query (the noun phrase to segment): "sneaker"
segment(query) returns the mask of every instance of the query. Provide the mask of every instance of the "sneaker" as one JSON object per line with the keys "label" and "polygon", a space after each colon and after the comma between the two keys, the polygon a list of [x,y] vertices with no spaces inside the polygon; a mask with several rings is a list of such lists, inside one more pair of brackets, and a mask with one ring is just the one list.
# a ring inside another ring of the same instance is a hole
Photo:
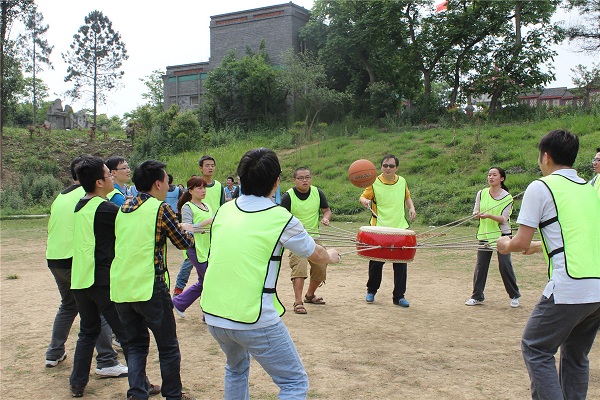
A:
{"label": "sneaker", "polygon": [[409,303],[405,298],[402,298],[397,301],[393,301],[394,304],[405,308],[409,307],[410,304]]}
{"label": "sneaker", "polygon": [[183,289],[176,287],[175,286],[173,293],[173,297],[174,297],[182,293],[183,291]]}
{"label": "sneaker", "polygon": [[516,308],[520,306],[520,298],[512,298],[510,304],[510,305],[512,308]]}
{"label": "sneaker", "polygon": [[65,351],[64,353],[59,359],[55,360],[50,360],[46,359],[45,361],[45,365],[47,368],[51,368],[56,366],[61,362],[65,360],[67,356],[67,354]]}
{"label": "sneaker", "polygon": [[95,373],[103,378],[107,378],[112,377],[116,378],[120,377],[124,377],[128,375],[128,367],[123,365],[119,363],[120,364],[114,365],[116,366],[101,368],[96,368]]}
{"label": "sneaker", "polygon": [[367,293],[366,296],[366,302],[369,303],[373,303],[374,301],[375,294],[373,293]]}
{"label": "sneaker", "polygon": [[479,300],[473,299],[471,298],[465,302],[465,305],[469,306],[482,305],[484,302],[484,300]]}
{"label": "sneaker", "polygon": [[84,387],[77,387],[71,386],[71,389],[72,397],[79,398],[79,397],[83,397],[84,391]]}
{"label": "sneaker", "polygon": [[179,317],[184,318],[185,318],[185,312],[180,310],[175,306],[173,306],[173,308],[175,312]]}

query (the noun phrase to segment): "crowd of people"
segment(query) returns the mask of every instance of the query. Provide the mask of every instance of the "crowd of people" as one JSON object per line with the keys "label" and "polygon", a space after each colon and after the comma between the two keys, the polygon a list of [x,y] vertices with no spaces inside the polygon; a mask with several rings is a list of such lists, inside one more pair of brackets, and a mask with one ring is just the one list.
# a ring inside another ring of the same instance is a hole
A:
{"label": "crowd of people", "polygon": [[[238,183],[229,175],[224,186],[213,177],[217,161],[209,155],[199,159],[199,174],[190,177],[185,186],[175,185],[163,162],[145,160],[132,172],[125,158],[114,156],[105,160],[92,156],[78,156],[71,164],[72,185],[61,192],[52,205],[48,227],[47,264],[56,281],[61,298],[46,356],[46,367],[53,368],[66,359],[65,343],[76,314],[80,314],[80,326],[69,384],[73,397],[84,397],[95,347],[97,352],[95,373],[102,377],[128,377],[127,399],[143,399],[159,394],[168,399],[193,399],[183,391],[180,374],[181,362],[175,315],[184,318],[186,309],[199,298],[206,326],[226,356],[224,399],[249,399],[250,356],[256,360],[279,388],[280,399],[305,399],[308,393],[308,377],[295,346],[281,318],[285,310],[276,289],[284,249],[288,249],[294,314],[308,314],[307,305],[326,305],[323,296],[316,293],[326,280],[327,265],[340,262],[340,253],[320,242],[320,226],[330,226],[333,214],[324,191],[313,185],[311,170],[304,166],[295,169],[292,176],[294,186],[281,194],[280,184],[281,166],[274,151],[260,147],[246,152],[237,166]],[[485,285],[494,247],[497,247],[499,270],[512,307],[519,307],[521,297],[509,254],[543,252],[548,260],[548,282],[526,325],[521,344],[534,399],[580,399],[587,394],[589,362],[587,358],[600,324],[600,147],[592,163],[596,176],[588,183],[572,168],[579,149],[578,137],[567,131],[555,129],[544,136],[538,146],[542,178],[531,183],[524,194],[514,237],[509,221],[514,200],[506,185],[506,171],[499,167],[490,167],[487,177],[489,186],[477,192],[473,215],[479,222],[477,238],[480,242],[473,280],[473,292],[466,306],[483,305]],[[394,154],[386,154],[381,161],[381,174],[359,195],[359,203],[371,211],[370,226],[406,230],[417,215],[406,178],[396,174],[401,164]],[[392,303],[402,308],[411,306],[406,297],[408,264],[392,261],[394,281]],[[365,301],[372,304],[381,284],[385,260],[369,260]],[[145,371],[150,345],[150,331],[157,345],[162,385],[152,384]],[[186,256],[173,282],[165,261],[167,239]],[[121,346],[127,366],[119,362],[113,345]],[[192,268],[197,271],[198,281],[186,288]],[[556,370],[554,357],[560,348],[560,372]],[[536,229],[543,240],[532,241]],[[237,251],[229,251],[233,242]]]}

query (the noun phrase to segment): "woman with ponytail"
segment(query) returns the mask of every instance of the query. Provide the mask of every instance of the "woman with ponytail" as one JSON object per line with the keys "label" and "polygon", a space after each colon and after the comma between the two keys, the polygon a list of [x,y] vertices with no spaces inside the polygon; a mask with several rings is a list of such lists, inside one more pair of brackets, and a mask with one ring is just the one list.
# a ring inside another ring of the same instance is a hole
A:
{"label": "woman with ponytail", "polygon": [[193,302],[199,298],[202,292],[204,277],[207,266],[208,254],[210,243],[210,231],[205,228],[211,224],[214,216],[209,206],[202,201],[206,195],[206,182],[200,177],[194,176],[187,181],[187,190],[179,200],[178,207],[182,215],[182,222],[192,224],[194,229],[195,247],[187,250],[187,256],[195,268],[198,274],[198,281],[178,295],[173,297],[173,303],[175,312],[182,318],[185,316],[184,312]]}
{"label": "woman with ponytail", "polygon": [[[479,221],[477,237],[481,246],[488,244],[494,245],[499,236],[511,236],[509,218],[512,211],[513,198],[509,193],[505,184],[506,174],[505,170],[499,167],[492,167],[488,173],[487,180],[490,187],[480,190],[477,194],[473,214]],[[484,301],[484,290],[493,251],[492,248],[480,248],[477,253],[477,262],[475,268],[473,282],[473,292],[471,298],[464,303],[468,306],[482,305]],[[504,255],[497,252],[499,269],[505,288],[511,300],[510,306],[514,308],[519,307],[520,294],[511,261],[510,254]]]}

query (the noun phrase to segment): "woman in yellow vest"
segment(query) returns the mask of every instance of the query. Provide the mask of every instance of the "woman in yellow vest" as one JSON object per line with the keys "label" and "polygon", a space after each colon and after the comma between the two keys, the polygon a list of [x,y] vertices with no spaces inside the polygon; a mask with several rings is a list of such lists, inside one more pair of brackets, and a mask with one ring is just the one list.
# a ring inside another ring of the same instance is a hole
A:
{"label": "woman in yellow vest", "polygon": [[184,311],[195,301],[200,297],[203,287],[204,276],[208,263],[208,253],[210,245],[210,232],[205,229],[208,225],[212,224],[214,214],[208,205],[202,202],[206,196],[206,182],[198,176],[194,176],[188,180],[187,185],[188,190],[183,194],[178,203],[178,208],[181,212],[183,222],[191,224],[194,229],[195,247],[186,250],[189,259],[196,269],[198,276],[198,281],[178,295],[173,297],[174,310],[181,318],[185,317]]}
{"label": "woman in yellow vest", "polygon": [[[493,167],[489,170],[487,179],[490,187],[483,189],[477,193],[473,214],[475,218],[479,219],[479,225],[477,237],[481,244],[492,244],[501,236],[511,236],[511,231],[509,220],[512,209],[513,199],[505,185],[506,173],[502,168]],[[484,301],[484,291],[489,268],[493,251],[489,249],[480,249],[477,253],[477,262],[475,268],[473,282],[473,292],[471,298],[464,303],[468,306],[482,305]],[[520,294],[511,261],[510,254],[504,255],[497,252],[500,273],[506,290],[511,300],[510,306],[514,308],[519,307]]]}

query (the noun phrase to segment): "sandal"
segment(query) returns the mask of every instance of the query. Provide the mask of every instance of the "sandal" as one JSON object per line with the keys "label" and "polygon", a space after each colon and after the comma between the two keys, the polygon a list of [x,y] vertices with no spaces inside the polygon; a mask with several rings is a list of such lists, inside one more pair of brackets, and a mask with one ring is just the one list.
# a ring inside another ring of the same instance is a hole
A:
{"label": "sandal", "polygon": [[308,303],[317,304],[323,305],[326,304],[322,297],[318,297],[314,294],[311,296],[305,295],[304,302]]}
{"label": "sandal", "polygon": [[304,303],[294,303],[293,305],[294,309],[294,313],[299,314],[307,314],[307,312],[303,304]]}

